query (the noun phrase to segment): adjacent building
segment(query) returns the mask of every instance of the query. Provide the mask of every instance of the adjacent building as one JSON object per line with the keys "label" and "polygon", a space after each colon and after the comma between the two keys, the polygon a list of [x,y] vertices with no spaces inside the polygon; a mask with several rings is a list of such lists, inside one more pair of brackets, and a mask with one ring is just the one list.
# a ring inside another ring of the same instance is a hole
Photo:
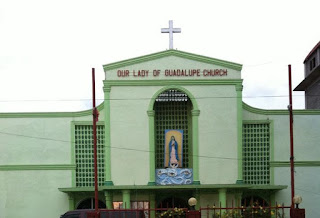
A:
{"label": "adjacent building", "polygon": [[305,79],[293,90],[296,91],[305,91],[305,108],[308,109],[320,109],[320,41],[310,52],[305,59],[303,63],[304,63],[304,67]]}

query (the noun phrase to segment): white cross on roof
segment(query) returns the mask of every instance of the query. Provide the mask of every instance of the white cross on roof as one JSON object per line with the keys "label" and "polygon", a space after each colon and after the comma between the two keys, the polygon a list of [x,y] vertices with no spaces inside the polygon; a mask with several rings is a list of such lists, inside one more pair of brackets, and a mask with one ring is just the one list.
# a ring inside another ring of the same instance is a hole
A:
{"label": "white cross on roof", "polygon": [[171,20],[169,20],[169,28],[161,28],[161,33],[169,33],[169,49],[173,49],[173,33],[181,33],[181,28],[173,28],[173,21]]}

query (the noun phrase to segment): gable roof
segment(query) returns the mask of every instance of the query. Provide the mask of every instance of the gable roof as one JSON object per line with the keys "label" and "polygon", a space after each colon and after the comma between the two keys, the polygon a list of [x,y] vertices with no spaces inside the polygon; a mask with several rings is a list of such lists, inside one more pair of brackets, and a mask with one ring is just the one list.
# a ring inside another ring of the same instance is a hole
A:
{"label": "gable roof", "polygon": [[138,57],[121,61],[103,65],[104,71],[110,70],[127,66],[140,63],[154,60],[165,57],[174,56],[195,61],[212,64],[221,66],[239,71],[241,71],[242,67],[242,65],[240,64],[208,57],[195,54],[181,51],[177,50],[170,49],[170,50],[163,51],[151,54]]}

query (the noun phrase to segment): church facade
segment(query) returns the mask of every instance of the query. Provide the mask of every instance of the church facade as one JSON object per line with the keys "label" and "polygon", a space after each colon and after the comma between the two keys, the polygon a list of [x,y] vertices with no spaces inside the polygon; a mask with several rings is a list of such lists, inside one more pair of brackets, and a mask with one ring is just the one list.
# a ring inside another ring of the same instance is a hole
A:
{"label": "church facade", "polygon": [[[251,107],[242,101],[242,90],[241,65],[230,62],[171,49],[162,52],[104,65],[105,76],[104,85],[104,101],[98,108],[100,116],[97,127],[98,149],[99,198],[102,207],[111,208],[136,208],[141,206],[151,208],[168,207],[188,207],[187,202],[190,197],[195,197],[198,202],[196,208],[218,205],[240,205],[253,199],[263,200],[269,204],[274,205],[278,203],[291,204],[290,188],[289,115],[288,110],[264,110]],[[58,217],[68,210],[93,207],[94,188],[92,134],[92,110],[79,112],[37,113],[0,113],[0,142],[0,217],[38,217],[35,211],[45,212],[50,217]],[[320,110],[294,110],[295,173],[296,185],[296,193],[301,195],[303,199],[301,207],[306,208],[307,217],[318,217],[320,212],[315,209],[319,201],[320,161],[319,136]]]}

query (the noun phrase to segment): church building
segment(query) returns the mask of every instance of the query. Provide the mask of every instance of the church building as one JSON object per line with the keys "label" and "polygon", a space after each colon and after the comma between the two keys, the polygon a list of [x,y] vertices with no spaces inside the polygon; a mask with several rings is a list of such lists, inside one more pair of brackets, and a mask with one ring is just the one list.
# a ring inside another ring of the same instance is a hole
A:
{"label": "church building", "polygon": [[[290,206],[290,161],[289,112],[285,110],[267,110],[251,107],[242,101],[243,80],[241,76],[242,65],[235,63],[176,50],[170,49],[156,53],[104,65],[105,78],[103,82],[104,102],[97,107],[100,115],[97,125],[98,151],[98,179],[100,208],[133,208],[188,207],[187,200],[191,197],[197,198],[196,208],[219,205],[223,207],[234,205],[242,206],[244,201],[260,200],[272,205],[280,203]],[[10,218],[25,217],[43,217],[39,214],[47,214],[47,218],[55,218],[69,210],[85,208],[93,208],[94,186],[92,133],[92,110],[76,112],[26,113],[0,113],[0,217]],[[320,110],[294,110],[295,171],[296,193],[302,195],[303,201],[300,207],[306,208],[307,217],[319,217],[320,213],[317,208],[319,201],[320,162],[319,135]]]}

